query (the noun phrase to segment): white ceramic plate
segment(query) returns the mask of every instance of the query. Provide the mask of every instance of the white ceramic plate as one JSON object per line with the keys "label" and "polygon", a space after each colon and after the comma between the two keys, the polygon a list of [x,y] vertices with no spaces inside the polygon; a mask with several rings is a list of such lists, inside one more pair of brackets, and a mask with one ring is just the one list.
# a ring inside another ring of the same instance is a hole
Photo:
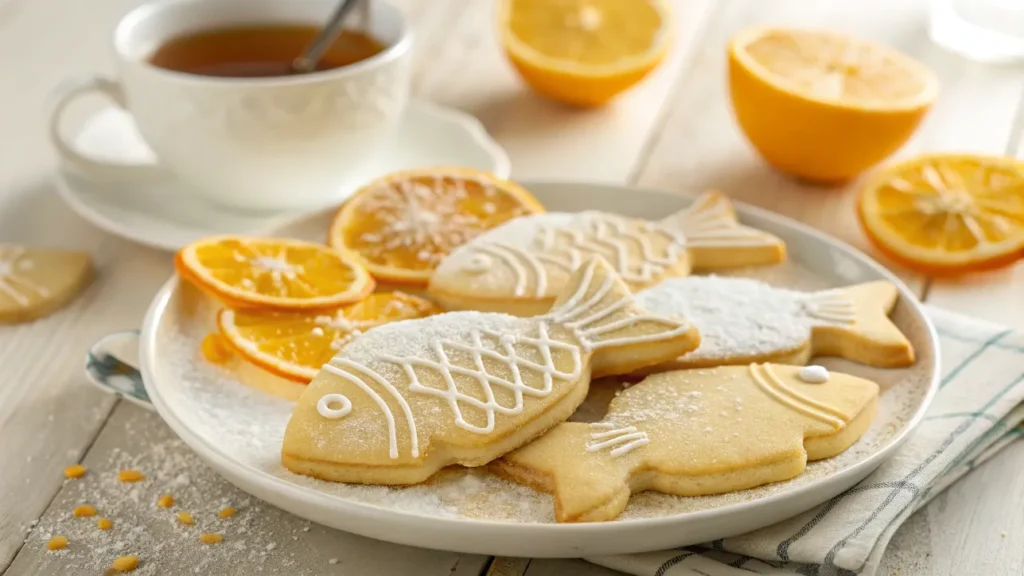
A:
{"label": "white ceramic plate", "polygon": [[[296,213],[243,213],[208,201],[171,174],[156,165],[154,155],[139,135],[130,114],[116,108],[105,108],[91,116],[72,140],[74,147],[87,156],[123,165],[124,169],[108,179],[86,176],[64,165],[57,173],[56,184],[59,195],[80,216],[105,231],[138,243],[165,250],[175,250],[198,238],[225,233],[265,233],[303,216]],[[509,176],[510,165],[507,155],[475,118],[462,112],[423,102],[411,102],[388,150],[367,169],[371,177],[403,169],[451,165],[477,168],[505,177]],[[339,193],[339,201],[352,191],[342,189]]]}
{"label": "white ceramic plate", "polygon": [[[838,359],[821,359],[825,366],[877,380],[883,389],[877,420],[859,442],[836,458],[810,464],[806,472],[794,479],[732,494],[694,498],[647,493],[634,496],[621,519],[599,524],[554,524],[550,497],[474,470],[449,470],[425,485],[403,488],[328,483],[292,474],[280,465],[280,441],[293,404],[252,387],[274,384],[255,379],[242,368],[227,369],[211,366],[199,357],[199,341],[212,327],[213,304],[192,288],[173,279],[159,292],[146,318],[141,337],[140,361],[146,391],[162,417],[206,462],[234,484],[257,497],[309,520],[358,534],[404,544],[480,554],[534,557],[571,557],[639,552],[687,545],[735,535],[785,519],[821,503],[857,483],[891,455],[921,419],[937,385],[937,339],[917,300],[902,283],[866,256],[810,228],[770,213],[740,205],[738,209],[744,223],[772,232],[786,241],[791,259],[785,265],[743,271],[774,284],[810,290],[886,278],[901,288],[902,297],[892,317],[915,345],[919,361],[910,369],[886,370],[868,368]],[[691,200],[682,196],[615,186],[559,183],[525,183],[550,210],[596,209],[655,219],[683,207]],[[595,383],[589,400],[574,418],[587,420],[599,418],[618,383]],[[322,238],[329,216],[323,213],[279,230],[281,235]]]}

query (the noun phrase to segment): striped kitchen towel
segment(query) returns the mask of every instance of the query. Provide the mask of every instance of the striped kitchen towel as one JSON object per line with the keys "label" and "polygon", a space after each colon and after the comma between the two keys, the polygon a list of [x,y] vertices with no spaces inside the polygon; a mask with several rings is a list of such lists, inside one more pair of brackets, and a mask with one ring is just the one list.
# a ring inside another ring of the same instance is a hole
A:
{"label": "striped kitchen towel", "polygon": [[1019,426],[1024,420],[1024,333],[934,308],[928,308],[941,340],[943,372],[939,391],[923,422],[899,452],[860,484],[820,506],[781,523],[743,535],[685,548],[640,554],[587,558],[591,562],[638,576],[748,576],[752,574],[820,576],[872,576],[889,541],[899,526],[915,511],[956,480],[1023,434]]}

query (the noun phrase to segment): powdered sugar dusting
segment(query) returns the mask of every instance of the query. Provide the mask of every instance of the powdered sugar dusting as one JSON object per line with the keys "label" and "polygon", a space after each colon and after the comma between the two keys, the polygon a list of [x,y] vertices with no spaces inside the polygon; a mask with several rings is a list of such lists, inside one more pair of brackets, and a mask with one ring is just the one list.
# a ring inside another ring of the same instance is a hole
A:
{"label": "powdered sugar dusting", "polygon": [[811,337],[811,327],[830,323],[808,315],[805,303],[810,294],[776,287],[757,280],[711,276],[669,279],[654,287],[638,293],[636,298],[639,305],[651,311],[681,316],[691,321],[700,330],[701,342],[699,348],[686,356],[686,360],[719,359],[734,357],[756,357],[793,350],[804,344]]}
{"label": "powdered sugar dusting", "polygon": [[400,357],[432,357],[432,343],[441,340],[451,340],[470,343],[473,331],[492,331],[510,335],[530,335],[536,331],[537,321],[503,314],[474,312],[453,312],[425,318],[388,323],[369,330],[361,337],[353,341],[343,349],[344,357],[355,362],[368,363],[382,353]]}
{"label": "powdered sugar dusting", "polygon": [[[272,525],[259,509],[262,505],[221,480],[178,440],[167,438],[168,431],[150,422],[136,427],[147,415],[134,410],[141,417],[111,424],[126,426],[129,434],[143,434],[149,437],[135,439],[136,449],[144,442],[145,449],[131,453],[114,448],[99,461],[87,462],[89,470],[83,478],[71,481],[26,539],[26,546],[44,548],[51,536],[62,535],[68,538],[68,547],[58,553],[21,555],[18,560],[35,558],[41,565],[23,570],[15,563],[11,573],[58,573],[43,569],[51,563],[60,567],[61,573],[102,574],[117,556],[137,555],[141,562],[134,574],[151,575],[186,572],[215,573],[219,567],[245,565],[258,572],[267,561],[273,543],[292,534],[280,523]],[[138,468],[147,477],[143,482],[125,483],[117,480],[117,470]],[[97,510],[96,517],[74,518],[70,511],[79,504],[89,504]],[[223,534],[224,541],[214,547],[201,543],[198,536],[204,532]],[[176,500],[170,509],[156,506],[157,498],[169,492]],[[220,518],[216,512],[224,506],[233,506],[238,512],[230,518]],[[185,510],[193,516],[195,524],[188,526],[178,521],[177,514]],[[112,528],[99,531],[97,521],[100,517],[110,519]],[[283,565],[289,558],[274,558],[276,565]]]}

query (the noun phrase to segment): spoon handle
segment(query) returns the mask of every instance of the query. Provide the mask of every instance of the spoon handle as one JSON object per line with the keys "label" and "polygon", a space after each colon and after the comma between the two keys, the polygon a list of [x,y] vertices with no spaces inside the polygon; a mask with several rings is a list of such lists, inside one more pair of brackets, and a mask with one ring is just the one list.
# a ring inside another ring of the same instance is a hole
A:
{"label": "spoon handle", "polygon": [[302,55],[295,59],[292,63],[292,72],[303,73],[312,72],[323,55],[333,43],[342,29],[346,18],[354,6],[364,0],[343,0],[331,16],[327,23],[305,49]]}

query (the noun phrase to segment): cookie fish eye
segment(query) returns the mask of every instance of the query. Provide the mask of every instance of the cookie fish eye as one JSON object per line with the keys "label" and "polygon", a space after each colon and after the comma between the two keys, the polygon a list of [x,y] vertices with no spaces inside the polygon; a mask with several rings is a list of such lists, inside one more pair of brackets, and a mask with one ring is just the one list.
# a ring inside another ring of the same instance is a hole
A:
{"label": "cookie fish eye", "polygon": [[491,257],[482,253],[477,253],[472,255],[469,259],[463,266],[463,270],[467,272],[477,274],[485,272],[491,267],[493,262]]}
{"label": "cookie fish eye", "polygon": [[317,409],[320,415],[328,419],[339,419],[349,414],[352,409],[351,401],[345,396],[341,394],[333,393],[324,395],[317,403]]}

